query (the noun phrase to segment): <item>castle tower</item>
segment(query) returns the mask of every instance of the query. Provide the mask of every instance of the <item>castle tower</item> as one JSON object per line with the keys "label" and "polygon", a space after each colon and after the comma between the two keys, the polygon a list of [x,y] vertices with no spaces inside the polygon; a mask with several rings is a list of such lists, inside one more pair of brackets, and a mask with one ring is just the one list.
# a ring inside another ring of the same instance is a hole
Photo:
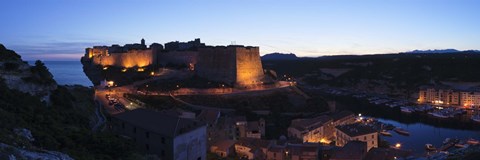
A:
{"label": "castle tower", "polygon": [[142,47],[143,46],[147,46],[145,45],[145,41],[142,37],[141,42]]}

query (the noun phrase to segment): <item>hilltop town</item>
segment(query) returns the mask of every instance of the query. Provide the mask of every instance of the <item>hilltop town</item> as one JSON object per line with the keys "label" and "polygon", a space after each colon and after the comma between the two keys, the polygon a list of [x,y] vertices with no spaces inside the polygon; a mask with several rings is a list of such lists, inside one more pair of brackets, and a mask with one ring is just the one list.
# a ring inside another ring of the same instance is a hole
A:
{"label": "hilltop town", "polygon": [[[318,94],[308,85],[298,86],[296,79],[304,75],[293,75],[280,68],[279,74],[273,69],[265,69],[260,58],[259,47],[247,47],[239,45],[219,46],[207,46],[198,39],[187,42],[170,42],[163,44],[153,43],[147,47],[143,38],[139,43],[133,44],[105,46],[95,46],[87,49],[82,60],[85,72],[95,85],[96,98],[103,107],[106,115],[111,121],[104,125],[114,133],[132,138],[138,150],[168,159],[213,159],[229,157],[241,157],[247,159],[315,159],[324,157],[320,159],[358,159],[386,157],[380,153],[387,152],[390,158],[411,156],[412,152],[399,147],[382,140],[381,135],[394,127],[356,114],[345,109],[343,101],[338,108],[334,99],[324,94]],[[297,57],[288,59],[268,59],[266,63],[296,61]],[[338,72],[334,69],[319,70],[328,73]],[[349,71],[339,71],[337,76]],[[309,81],[300,78],[302,84]],[[397,129],[399,134],[407,131]]]}

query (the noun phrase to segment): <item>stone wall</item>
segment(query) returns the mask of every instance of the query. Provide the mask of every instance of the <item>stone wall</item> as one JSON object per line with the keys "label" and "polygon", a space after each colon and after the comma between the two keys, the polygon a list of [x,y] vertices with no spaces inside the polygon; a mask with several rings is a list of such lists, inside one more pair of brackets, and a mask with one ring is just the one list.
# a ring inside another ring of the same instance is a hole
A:
{"label": "stone wall", "polygon": [[264,75],[262,66],[259,53],[259,48],[257,47],[240,47],[236,48],[236,81],[237,85],[244,86],[259,84],[261,84],[263,79],[264,79]]}
{"label": "stone wall", "polygon": [[198,58],[198,62],[195,67],[195,70],[198,76],[209,79],[213,81],[222,82],[232,85],[236,82],[236,55],[235,57],[236,48],[232,47],[208,47],[204,48],[199,48]]}
{"label": "stone wall", "polygon": [[157,63],[164,66],[169,63],[180,65],[184,64],[187,65],[191,63],[194,65],[197,63],[198,51],[170,51],[168,52],[161,52],[157,54]]}
{"label": "stone wall", "polygon": [[197,75],[211,80],[220,82],[224,82],[231,85],[244,86],[259,84],[261,84],[264,77],[264,75],[259,53],[259,47],[228,46],[228,47],[219,46],[221,47],[208,47],[199,49],[198,58],[198,62],[195,68]]}
{"label": "stone wall", "polygon": [[93,55],[92,60],[93,64],[97,65],[108,66],[112,66],[128,68],[135,67],[142,67],[147,66],[151,64],[153,64],[154,56],[152,49],[149,49],[145,50],[131,50],[127,52],[123,53],[109,53],[98,55]]}

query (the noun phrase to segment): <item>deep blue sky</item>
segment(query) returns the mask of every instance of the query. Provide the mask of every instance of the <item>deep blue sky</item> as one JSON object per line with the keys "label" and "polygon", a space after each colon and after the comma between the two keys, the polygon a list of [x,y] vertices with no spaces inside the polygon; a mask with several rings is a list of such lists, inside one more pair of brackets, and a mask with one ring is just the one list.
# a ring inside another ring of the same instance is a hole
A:
{"label": "deep blue sky", "polygon": [[133,43],[145,38],[148,44],[155,42],[164,43],[175,40],[186,41],[199,38],[208,45],[227,45],[233,42],[237,44],[260,46],[261,54],[273,52],[293,52],[300,56],[312,56],[346,54],[369,54],[398,52],[419,49],[437,49],[454,48],[462,50],[473,49],[480,49],[480,1],[470,0],[335,0],[328,1],[312,0],[193,0],[189,1],[177,0],[173,1],[135,0],[7,0],[0,3],[0,42],[8,48],[16,50],[26,60],[78,60],[83,53],[85,48],[94,45],[103,45]]}

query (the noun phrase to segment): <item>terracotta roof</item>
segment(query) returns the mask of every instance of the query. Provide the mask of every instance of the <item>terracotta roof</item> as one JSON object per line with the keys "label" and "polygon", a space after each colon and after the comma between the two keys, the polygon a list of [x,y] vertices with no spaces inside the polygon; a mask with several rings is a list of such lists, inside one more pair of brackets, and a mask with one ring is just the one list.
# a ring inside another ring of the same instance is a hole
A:
{"label": "terracotta roof", "polygon": [[336,128],[346,134],[351,137],[354,137],[367,134],[376,133],[377,131],[371,127],[370,126],[359,123],[353,123],[355,124],[351,124],[338,126]]}
{"label": "terracotta roof", "polygon": [[206,125],[203,123],[195,120],[182,118],[168,114],[163,113],[145,109],[136,109],[134,110],[125,112],[114,115],[113,117],[135,126],[153,132],[166,136],[170,137],[174,137],[201,127]]}
{"label": "terracotta roof", "polygon": [[212,145],[213,146],[219,147],[218,148],[217,150],[225,151],[229,148],[233,146],[236,142],[235,140],[230,140],[226,139],[228,140],[223,140],[219,141]]}

